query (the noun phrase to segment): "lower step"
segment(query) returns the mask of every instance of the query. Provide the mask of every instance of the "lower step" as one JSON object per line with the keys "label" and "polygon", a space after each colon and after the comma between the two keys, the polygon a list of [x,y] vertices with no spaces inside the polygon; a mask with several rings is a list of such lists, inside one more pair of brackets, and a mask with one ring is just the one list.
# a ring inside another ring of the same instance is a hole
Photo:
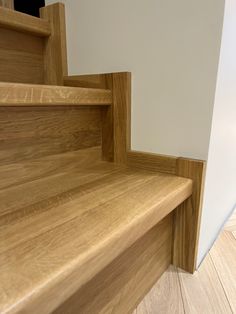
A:
{"label": "lower step", "polygon": [[[170,246],[172,220],[169,214],[192,194],[192,181],[181,177],[128,168],[99,160],[100,152],[93,148],[87,150],[51,156],[18,164],[8,165],[0,169],[1,202],[0,207],[0,275],[1,294],[0,305],[1,312],[48,313],[61,308],[77,294],[92,291],[88,288],[92,281],[106,273],[104,282],[116,274],[121,278],[132,269],[132,265],[142,265],[149,251],[152,256],[153,248],[142,256],[141,247],[147,242],[147,247],[163,248],[160,258],[160,271],[156,272],[156,277],[170,264]],[[137,249],[137,263],[131,260],[121,266],[120,262],[132,257]],[[106,271],[114,267],[118,271],[108,275]],[[10,177],[5,187],[4,183],[6,177]],[[102,287],[97,287],[97,293]]]}

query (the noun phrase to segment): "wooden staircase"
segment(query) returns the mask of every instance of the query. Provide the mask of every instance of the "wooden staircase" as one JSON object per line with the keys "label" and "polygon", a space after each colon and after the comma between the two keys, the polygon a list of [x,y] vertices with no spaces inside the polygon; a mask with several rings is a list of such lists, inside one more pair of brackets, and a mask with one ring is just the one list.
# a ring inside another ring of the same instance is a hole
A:
{"label": "wooden staircase", "polygon": [[0,313],[121,313],[130,313],[171,263],[191,272],[195,271],[201,203],[202,187],[205,163],[201,161],[130,151],[130,140],[131,74],[127,72],[76,76],[68,76],[67,69],[64,8],[63,4],[55,4],[41,9],[41,19],[0,7],[0,204]]}

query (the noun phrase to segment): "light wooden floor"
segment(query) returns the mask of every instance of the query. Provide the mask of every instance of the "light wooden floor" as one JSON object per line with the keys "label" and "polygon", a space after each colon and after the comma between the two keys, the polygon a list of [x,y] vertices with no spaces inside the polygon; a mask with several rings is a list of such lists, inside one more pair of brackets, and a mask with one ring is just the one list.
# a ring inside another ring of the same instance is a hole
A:
{"label": "light wooden floor", "polygon": [[133,314],[175,314],[179,313],[194,314],[221,314],[236,313],[236,210],[224,228],[216,242],[196,273],[191,275],[175,267],[171,266],[149,293],[146,296],[136,309]]}

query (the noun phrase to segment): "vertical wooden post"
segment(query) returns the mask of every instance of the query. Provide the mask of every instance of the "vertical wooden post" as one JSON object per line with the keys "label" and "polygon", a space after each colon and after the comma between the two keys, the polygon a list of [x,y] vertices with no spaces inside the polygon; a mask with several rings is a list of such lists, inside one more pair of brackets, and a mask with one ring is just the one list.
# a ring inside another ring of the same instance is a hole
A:
{"label": "vertical wooden post", "polygon": [[48,20],[51,26],[51,36],[45,39],[44,62],[44,84],[63,85],[63,79],[67,74],[67,60],[66,37],[65,14],[65,8],[64,4],[60,3],[56,3],[42,8],[40,10],[40,17],[44,19]]}
{"label": "vertical wooden post", "polygon": [[103,137],[102,145],[103,159],[120,163],[126,163],[127,159],[127,151],[130,150],[131,126],[131,72],[121,72],[117,73],[106,74],[107,88],[111,89],[113,93],[113,104],[112,108],[108,108],[103,111],[102,124],[102,131]]}
{"label": "vertical wooden post", "polygon": [[15,10],[14,9],[14,0],[0,0],[0,6],[11,9]]}
{"label": "vertical wooden post", "polygon": [[191,273],[193,273],[196,269],[196,265],[198,246],[200,224],[202,207],[203,185],[205,174],[205,167],[206,163],[204,161],[194,160],[183,158],[178,158],[177,163],[176,175],[188,178],[193,180],[193,195],[183,203],[175,210],[174,219],[173,253],[173,264]]}

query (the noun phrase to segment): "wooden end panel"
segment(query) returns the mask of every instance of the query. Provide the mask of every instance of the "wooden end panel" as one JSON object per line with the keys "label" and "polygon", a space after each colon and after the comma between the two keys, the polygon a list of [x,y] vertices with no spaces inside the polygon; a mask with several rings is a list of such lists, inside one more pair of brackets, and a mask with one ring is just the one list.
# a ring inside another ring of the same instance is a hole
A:
{"label": "wooden end panel", "polygon": [[6,164],[21,161],[64,152],[73,151],[80,149],[101,145],[101,113],[99,109],[94,107],[79,108],[51,107],[43,108],[39,107],[29,108],[5,107],[0,107],[0,123],[1,127],[0,138],[0,164]]}
{"label": "wooden end panel", "polygon": [[131,313],[150,289],[171,263],[172,231],[172,215],[169,215],[147,233],[110,264],[57,309],[52,313],[61,314],[66,312],[75,313],[82,313],[86,314],[93,313]]}
{"label": "wooden end panel", "polygon": [[179,158],[177,162],[176,175],[188,178],[193,179],[193,193],[191,197],[183,203],[175,210],[174,223],[173,257],[173,264],[191,273],[193,273],[196,269],[196,264],[198,247],[200,223],[201,217],[203,192],[204,184],[206,163],[204,161],[187,159],[185,158]]}
{"label": "wooden end panel", "polygon": [[49,37],[45,39],[44,58],[44,84],[63,85],[63,77],[67,75],[68,70],[67,65],[67,58],[66,37],[65,14],[65,8],[64,4],[60,3],[56,3],[51,5],[44,7],[40,9],[40,17],[50,23],[51,33]]}
{"label": "wooden end panel", "polygon": [[44,67],[43,52],[44,42],[42,38],[34,36],[30,34],[22,33],[10,29],[0,28],[0,81],[5,82],[27,83],[40,84],[44,83]]}

